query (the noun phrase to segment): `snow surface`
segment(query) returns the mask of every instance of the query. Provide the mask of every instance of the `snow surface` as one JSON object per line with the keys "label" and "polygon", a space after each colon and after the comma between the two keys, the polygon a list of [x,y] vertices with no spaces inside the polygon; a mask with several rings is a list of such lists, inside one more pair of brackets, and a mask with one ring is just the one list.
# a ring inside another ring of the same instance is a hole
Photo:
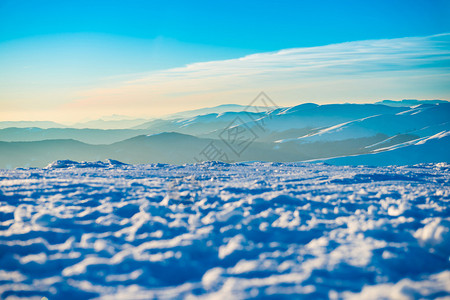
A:
{"label": "snow surface", "polygon": [[317,299],[330,298],[368,299],[385,298],[404,299],[450,297],[450,165],[446,163],[369,168],[300,163],[251,163],[227,164],[214,162],[182,166],[155,164],[133,166],[110,160],[105,162],[85,163],[58,161],[43,169],[0,170],[0,298],[29,297],[55,299],[83,299],[96,297],[106,299],[194,298],[221,299],[260,298],[286,299],[299,298]]}

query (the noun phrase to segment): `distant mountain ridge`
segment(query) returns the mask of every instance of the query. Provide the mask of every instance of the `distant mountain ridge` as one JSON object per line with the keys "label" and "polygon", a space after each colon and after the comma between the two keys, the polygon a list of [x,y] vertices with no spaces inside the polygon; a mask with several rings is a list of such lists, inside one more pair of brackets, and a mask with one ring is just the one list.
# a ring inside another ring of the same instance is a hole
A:
{"label": "distant mountain ridge", "polygon": [[146,130],[114,129],[107,129],[103,130],[99,129],[60,128],[54,128],[44,129],[35,127],[25,128],[20,128],[12,127],[10,128],[0,129],[0,140],[11,142],[24,142],[59,139],[72,139],[91,144],[109,144],[133,137],[142,134],[147,134]]}
{"label": "distant mountain ridge", "polygon": [[[436,138],[439,134],[450,132],[450,102],[439,100],[410,106],[375,104],[339,104],[319,105],[312,103],[280,108],[259,108],[251,112],[241,110],[231,111],[211,112],[211,109],[221,110],[231,108],[238,109],[237,105],[223,106],[190,112],[186,114],[199,113],[193,116],[151,120],[129,129],[115,129],[39,128],[5,128],[0,130],[0,168],[31,166],[42,167],[56,160],[99,160],[112,159],[128,163],[169,163],[180,164],[208,160],[218,160],[226,162],[251,161],[257,160],[278,162],[324,160],[330,163],[343,164],[372,163],[376,165],[450,161],[449,151],[435,149],[449,149],[448,138]],[[422,153],[417,155],[409,152]]]}
{"label": "distant mountain ridge", "polygon": [[44,129],[53,128],[66,128],[67,126],[54,122],[50,121],[0,121],[0,129],[15,127],[16,128],[26,128],[35,127]]}
{"label": "distant mountain ridge", "polygon": [[447,103],[450,101],[442,100],[421,100],[409,99],[406,99],[398,101],[390,100],[385,100],[377,102],[374,104],[379,104],[399,107],[408,106],[408,107],[423,104],[434,104],[443,103]]}
{"label": "distant mountain ridge", "polygon": [[164,119],[170,119],[187,118],[208,114],[213,114],[213,113],[217,114],[229,112],[237,112],[244,111],[246,107],[247,106],[236,104],[224,104],[219,106],[190,110],[176,113],[165,116]]}
{"label": "distant mountain ridge", "polygon": [[94,120],[85,122],[77,123],[69,127],[81,129],[127,129],[136,126],[145,122],[149,120],[143,119],[134,119],[112,120],[108,120],[100,119],[98,120]]}

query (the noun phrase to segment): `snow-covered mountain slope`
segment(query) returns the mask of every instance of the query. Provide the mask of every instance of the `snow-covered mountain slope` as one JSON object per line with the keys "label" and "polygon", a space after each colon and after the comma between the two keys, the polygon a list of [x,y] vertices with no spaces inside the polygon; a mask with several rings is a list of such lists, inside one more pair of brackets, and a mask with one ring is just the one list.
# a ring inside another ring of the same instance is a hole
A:
{"label": "snow-covered mountain slope", "polygon": [[315,164],[243,163],[239,164],[207,163],[183,166],[163,165],[126,165],[111,161],[80,164],[69,160],[56,162],[43,169],[0,170],[0,298],[83,299],[98,297],[102,299],[234,299],[253,298],[276,299],[383,299],[437,298],[450,296],[450,165],[443,163],[405,167],[344,167]]}
{"label": "snow-covered mountain slope", "polygon": [[430,137],[426,137],[388,147],[378,149],[375,153],[360,155],[335,158],[324,160],[328,163],[339,165],[367,165],[378,166],[415,164],[420,162],[425,163],[448,162],[450,161],[450,131],[444,131]]}
{"label": "snow-covered mountain slope", "polygon": [[420,137],[430,134],[435,134],[439,132],[440,127],[450,128],[450,103],[438,104],[432,105],[420,105],[406,110],[396,114],[381,114],[350,121],[325,128],[315,133],[297,138],[299,142],[333,141],[374,136],[378,134],[384,134],[388,136],[393,136],[401,134],[406,134],[417,135]]}
{"label": "snow-covered mountain slope", "polygon": [[442,100],[423,100],[409,99],[406,99],[398,101],[390,100],[385,100],[377,102],[375,103],[378,104],[399,107],[409,107],[418,105],[423,104],[430,104],[443,103],[447,103],[450,101]]}
{"label": "snow-covered mountain slope", "polygon": [[291,109],[279,109],[266,118],[266,127],[271,131],[276,131],[285,130],[288,128],[306,128],[310,127],[315,128],[321,127],[322,128],[328,127],[377,115],[392,114],[403,112],[409,109],[404,107],[392,107],[383,105],[367,104],[340,104],[318,105],[305,104]]}
{"label": "snow-covered mountain slope", "polygon": [[151,121],[135,127],[134,129],[145,129],[151,132],[170,132],[170,131],[199,136],[216,132],[220,132],[230,124],[234,120],[238,118],[243,121],[240,123],[247,123],[252,122],[253,119],[258,119],[266,115],[263,113],[257,113],[241,111],[237,112],[230,111],[232,112],[216,113],[212,113],[185,118],[165,120],[160,119]]}
{"label": "snow-covered mountain slope", "polygon": [[329,126],[333,126],[342,123],[380,114],[394,114],[409,110],[409,107],[392,107],[383,105],[365,104],[342,104],[320,105],[309,103],[299,105],[287,108],[282,108],[274,109],[268,108],[252,110],[248,112],[244,110],[218,113],[212,113],[185,118],[181,118],[169,120],[156,120],[134,127],[137,129],[146,129],[154,131],[157,127],[159,131],[177,131],[181,133],[191,134],[196,136],[220,130],[227,126],[234,119],[239,118],[249,126],[252,127],[263,125],[268,132],[280,132],[292,129],[313,128]]}
{"label": "snow-covered mountain slope", "polygon": [[343,104],[321,105],[308,103],[286,108],[280,108],[273,110],[262,110],[258,113],[249,114],[244,111],[236,112],[214,113],[179,119],[153,121],[138,127],[145,128],[153,132],[160,131],[173,131],[201,137],[214,138],[236,118],[241,122],[256,131],[263,129],[259,134],[262,140],[269,142],[290,142],[296,140],[302,143],[309,142],[342,141],[348,139],[352,139],[372,137],[381,134],[391,137],[400,134],[419,135],[419,137],[425,135],[421,130],[427,129],[427,133],[436,134],[431,129],[435,127],[450,122],[450,103],[442,102],[443,103],[423,104],[412,107],[400,106],[396,107],[374,104]]}

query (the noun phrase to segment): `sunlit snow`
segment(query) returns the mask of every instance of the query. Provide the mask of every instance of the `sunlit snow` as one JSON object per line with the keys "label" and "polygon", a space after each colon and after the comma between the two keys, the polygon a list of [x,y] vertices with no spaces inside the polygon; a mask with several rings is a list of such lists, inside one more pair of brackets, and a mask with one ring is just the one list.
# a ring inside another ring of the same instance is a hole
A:
{"label": "sunlit snow", "polygon": [[362,299],[385,298],[406,299],[450,296],[450,165],[445,163],[371,168],[299,163],[243,163],[237,164],[209,163],[181,166],[154,164],[132,166],[110,160],[105,162],[85,163],[58,161],[43,169],[0,170],[0,298],[19,297],[83,299],[97,297],[108,299],[199,298],[229,299],[259,297],[279,299],[306,298],[349,298]]}

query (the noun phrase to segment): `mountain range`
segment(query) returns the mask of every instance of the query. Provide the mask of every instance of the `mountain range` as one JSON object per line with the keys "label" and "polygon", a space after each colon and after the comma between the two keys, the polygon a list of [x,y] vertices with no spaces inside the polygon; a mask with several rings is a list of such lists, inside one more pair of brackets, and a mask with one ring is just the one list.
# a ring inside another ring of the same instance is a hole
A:
{"label": "mountain range", "polygon": [[412,164],[430,162],[450,162],[449,146],[450,142],[450,103],[442,100],[423,101],[415,100],[392,101],[386,100],[373,104],[334,104],[322,105],[306,103],[290,107],[248,107],[237,105],[226,105],[174,114],[160,119],[128,119],[119,117],[86,122],[67,126],[51,122],[0,122],[0,168],[31,167],[42,167],[56,160],[64,159],[86,161],[112,159],[128,163],[168,163],[181,164],[209,160],[215,160],[227,162],[256,161],[286,162],[291,161],[318,161],[333,164],[360,164],[371,165]]}

